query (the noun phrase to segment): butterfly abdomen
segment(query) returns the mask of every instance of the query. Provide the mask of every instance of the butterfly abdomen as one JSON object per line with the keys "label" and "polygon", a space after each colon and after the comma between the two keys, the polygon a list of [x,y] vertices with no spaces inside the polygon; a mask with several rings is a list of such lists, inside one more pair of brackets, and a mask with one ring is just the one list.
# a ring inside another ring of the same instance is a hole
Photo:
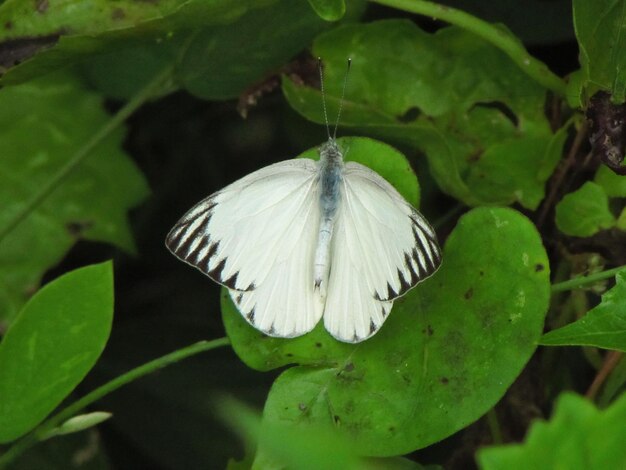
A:
{"label": "butterfly abdomen", "polygon": [[340,201],[340,186],[343,176],[343,156],[335,141],[331,139],[320,149],[320,220],[314,264],[314,288],[319,291],[322,297],[326,297],[326,292],[330,268],[330,259],[331,243],[335,218]]}

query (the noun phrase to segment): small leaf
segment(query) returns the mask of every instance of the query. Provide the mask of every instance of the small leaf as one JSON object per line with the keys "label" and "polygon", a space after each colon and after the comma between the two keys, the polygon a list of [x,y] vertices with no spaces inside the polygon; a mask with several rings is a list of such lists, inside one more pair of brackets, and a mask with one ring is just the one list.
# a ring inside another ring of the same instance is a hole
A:
{"label": "small leaf", "polygon": [[556,206],[556,224],[560,231],[567,235],[581,237],[588,237],[593,235],[601,230],[610,228],[614,226],[616,221],[609,209],[608,198],[602,187],[593,182],[587,182],[582,187],[575,191],[566,195]]}
{"label": "small leaf", "polygon": [[264,420],[299,429],[309,426],[327,426],[341,430],[351,437],[361,455],[397,455],[423,447],[446,437],[479,418],[499,400],[533,353],[541,335],[549,298],[549,264],[541,240],[533,224],[521,214],[507,208],[478,208],[463,216],[445,244],[442,266],[438,272],[395,303],[389,318],[375,337],[357,345],[340,343],[328,335],[320,324],[313,332],[295,339],[268,338],[249,326],[225,294],[222,304],[222,313],[226,329],[235,351],[246,364],[261,370],[299,364],[284,371],[272,386],[264,412]]}
{"label": "small leaf", "polygon": [[612,96],[614,103],[623,103],[626,98],[626,55],[622,53],[626,48],[626,37],[623,32],[626,8],[626,0],[573,0],[574,24],[580,50],[580,59],[588,90],[587,96],[591,96],[599,89],[609,92]]}
{"label": "small leaf", "polygon": [[583,398],[568,392],[560,396],[551,420],[547,422],[537,422],[533,424],[523,444],[486,448],[479,450],[477,459],[482,470],[518,469],[615,469],[626,468],[626,447],[623,440],[626,433],[626,394],[605,410],[598,410],[589,402]]}
{"label": "small leaf", "polygon": [[345,0],[308,0],[310,5],[319,17],[327,21],[336,21],[340,19],[344,16],[346,9]]}
{"label": "small leaf", "polygon": [[9,442],[28,432],[46,417],[75,387],[93,366],[104,348],[110,332],[113,312],[113,283],[112,264],[108,262],[78,269],[62,276],[43,287],[25,306],[0,343],[0,442]]}
{"label": "small leaf", "polygon": [[66,421],[60,426],[51,430],[40,438],[45,439],[57,436],[70,434],[82,431],[97,425],[111,418],[112,414],[108,412],[92,412],[90,413],[82,414],[71,418]]}
{"label": "small leaf", "polygon": [[570,324],[547,333],[541,338],[540,344],[552,346],[567,346],[571,345],[592,346],[601,348],[618,350],[626,352],[626,271],[622,271],[616,275],[616,285],[602,296],[602,300],[600,304],[589,311],[585,316]]}
{"label": "small leaf", "polygon": [[601,186],[609,197],[626,197],[626,176],[617,174],[605,166],[600,166],[597,171],[594,180],[597,184]]}

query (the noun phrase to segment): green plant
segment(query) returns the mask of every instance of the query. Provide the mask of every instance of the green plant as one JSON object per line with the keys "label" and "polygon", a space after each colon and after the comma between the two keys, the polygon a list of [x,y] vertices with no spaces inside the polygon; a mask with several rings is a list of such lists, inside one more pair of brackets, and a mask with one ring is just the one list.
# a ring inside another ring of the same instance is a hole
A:
{"label": "green plant", "polygon": [[[567,468],[620,468],[624,466],[626,361],[625,220],[626,84],[622,34],[626,0],[527,2],[529,25],[545,14],[574,10],[548,33],[492,22],[448,5],[480,10],[479,3],[460,0],[444,5],[418,0],[291,0],[39,1],[3,0],[0,11],[0,333],[0,467],[32,468],[63,467],[73,458],[93,467],[155,465],[165,468],[201,468],[234,455],[236,438],[221,435],[215,415],[245,441],[246,457],[231,468],[421,468],[417,461],[461,467],[482,446],[475,462],[483,469],[551,466],[556,458]],[[353,60],[339,128],[350,159],[365,163],[383,175],[434,222],[445,250],[442,269],[395,304],[390,318],[376,336],[356,346],[337,342],[320,327],[304,337],[287,340],[264,337],[244,321],[224,291],[218,316],[217,291],[208,280],[171,260],[162,244],[166,231],[185,208],[228,182],[267,163],[300,153],[313,159],[324,135],[322,104],[315,65],[316,56],[324,58],[328,115],[337,115],[347,57]],[[523,42],[546,45],[559,28],[574,31],[580,59],[563,78],[529,52]],[[237,357],[222,349],[137,380],[185,358],[230,345]],[[264,406],[261,419],[223,393]],[[113,330],[113,267],[108,258],[115,258],[117,312]],[[104,422],[105,447],[92,440]],[[373,137],[399,148],[409,159],[380,145]],[[470,448],[448,437],[461,431]],[[497,7],[520,13],[511,1]],[[234,116],[234,99],[247,120]],[[585,447],[589,467],[575,451]],[[553,414],[549,424],[529,422]],[[524,445],[502,446],[522,439],[529,429]],[[563,391],[587,393],[585,400]],[[422,449],[410,459],[398,457]]]}

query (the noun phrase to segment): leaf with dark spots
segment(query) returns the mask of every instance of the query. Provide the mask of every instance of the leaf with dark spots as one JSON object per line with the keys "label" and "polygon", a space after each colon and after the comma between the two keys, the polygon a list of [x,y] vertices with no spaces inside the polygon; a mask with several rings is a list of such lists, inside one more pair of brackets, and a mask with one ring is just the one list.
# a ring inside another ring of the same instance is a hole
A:
{"label": "leaf with dark spots", "polygon": [[48,10],[49,6],[49,0],[36,0],[35,7],[36,12],[40,14],[44,13]]}
{"label": "leaf with dark spots", "polygon": [[[55,45],[59,39],[60,34],[52,34],[47,36],[35,37],[31,37],[9,40],[0,43],[0,74],[28,59],[34,56],[40,51],[51,47]],[[5,28],[13,23],[7,21]]]}
{"label": "leaf with dark spots", "polygon": [[600,160],[608,167],[616,173],[622,175],[626,175],[626,167],[622,165],[626,151],[626,104],[616,104],[612,103],[610,94],[601,90],[590,99],[586,114],[590,127],[590,141],[593,155]]}
{"label": "leaf with dark spots", "polygon": [[[539,235],[531,222],[519,213],[505,208],[479,208],[462,216],[444,246],[442,267],[435,275],[417,286],[396,302],[386,322],[373,338],[356,345],[337,342],[319,325],[309,334],[298,338],[258,340],[259,334],[243,320],[225,293],[222,305],[223,320],[234,350],[248,365],[261,370],[299,364],[282,372],[272,386],[264,411],[264,421],[297,427],[328,426],[341,430],[370,455],[391,455],[405,453],[428,445],[451,434],[481,416],[500,399],[534,352],[542,332],[550,294],[548,260]],[[307,403],[307,419],[304,423],[298,403]],[[473,293],[470,303],[463,297],[471,288]],[[546,266],[543,271],[535,271],[536,264]],[[285,351],[295,354],[291,359],[284,356]]]}
{"label": "leaf with dark spots", "polygon": [[82,234],[82,233],[90,229],[94,225],[94,221],[74,221],[66,223],[67,232],[74,237],[79,238]]}

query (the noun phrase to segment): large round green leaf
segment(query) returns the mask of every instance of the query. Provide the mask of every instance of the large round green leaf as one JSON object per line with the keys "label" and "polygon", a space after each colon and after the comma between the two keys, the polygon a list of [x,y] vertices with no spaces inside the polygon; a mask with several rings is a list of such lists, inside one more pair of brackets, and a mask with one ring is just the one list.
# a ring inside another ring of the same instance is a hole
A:
{"label": "large round green leaf", "polygon": [[303,337],[291,340],[265,338],[246,324],[235,310],[224,301],[224,321],[235,350],[246,363],[262,370],[293,363],[301,365],[286,370],[273,385],[264,410],[265,420],[300,427],[324,424],[344,430],[364,455],[396,455],[429,445],[470,424],[494,405],[521,371],[535,349],[541,333],[549,298],[549,271],[548,260],[539,235],[530,221],[514,210],[503,208],[477,208],[463,216],[445,244],[442,268],[396,303],[388,320],[379,333],[371,339],[357,345],[339,344],[320,328]]}

